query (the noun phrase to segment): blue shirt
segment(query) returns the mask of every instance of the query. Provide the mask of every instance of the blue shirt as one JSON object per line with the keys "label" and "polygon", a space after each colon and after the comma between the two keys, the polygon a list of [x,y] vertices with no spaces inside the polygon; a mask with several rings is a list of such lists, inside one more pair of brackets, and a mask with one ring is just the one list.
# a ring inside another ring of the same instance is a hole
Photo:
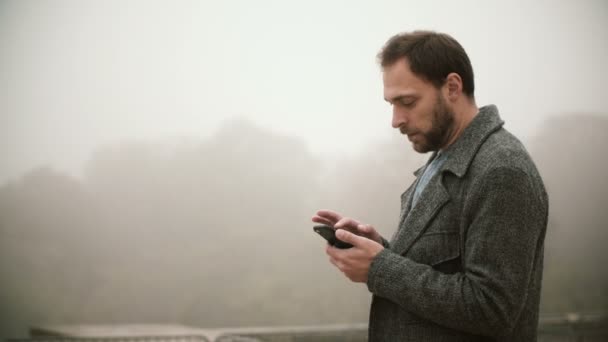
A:
{"label": "blue shirt", "polygon": [[413,196],[411,206],[413,209],[420,195],[430,180],[437,172],[447,159],[446,153],[442,153],[442,151],[438,151],[434,156],[432,160],[428,163],[418,181]]}

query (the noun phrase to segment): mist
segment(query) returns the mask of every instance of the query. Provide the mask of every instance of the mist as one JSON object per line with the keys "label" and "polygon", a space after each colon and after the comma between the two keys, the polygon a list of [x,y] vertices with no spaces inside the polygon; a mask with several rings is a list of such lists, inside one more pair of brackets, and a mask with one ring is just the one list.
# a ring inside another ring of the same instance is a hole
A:
{"label": "mist", "polygon": [[550,219],[546,242],[541,313],[608,310],[607,212],[603,201],[608,194],[603,146],[608,145],[608,114],[599,92],[608,73],[608,7],[604,1],[555,2],[436,2],[378,1],[373,4],[353,2],[205,1],[0,1],[0,252],[0,337],[26,336],[28,327],[36,324],[119,323],[178,323],[203,327],[343,323],[367,321],[370,295],[364,286],[350,283],[326,259],[323,241],[313,233],[310,218],[317,209],[330,208],[374,225],[388,238],[397,226],[400,195],[414,179],[413,173],[429,156],[415,153],[408,142],[390,127],[390,108],[383,102],[381,74],[374,57],[385,41],[396,32],[422,28],[447,32],[460,41],[470,55],[476,75],[477,104],[496,103],[508,129],[522,139],[540,170],[550,197]]}

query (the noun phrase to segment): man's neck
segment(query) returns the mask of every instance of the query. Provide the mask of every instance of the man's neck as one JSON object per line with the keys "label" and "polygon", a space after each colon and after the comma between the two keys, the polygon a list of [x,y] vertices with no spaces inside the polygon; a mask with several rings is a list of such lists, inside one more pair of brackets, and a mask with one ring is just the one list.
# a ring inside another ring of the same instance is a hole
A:
{"label": "man's neck", "polygon": [[479,111],[479,110],[474,100],[471,101],[458,110],[458,109],[454,111],[454,124],[453,129],[447,142],[440,150],[444,150],[453,144],[462,134],[466,128],[473,120]]}

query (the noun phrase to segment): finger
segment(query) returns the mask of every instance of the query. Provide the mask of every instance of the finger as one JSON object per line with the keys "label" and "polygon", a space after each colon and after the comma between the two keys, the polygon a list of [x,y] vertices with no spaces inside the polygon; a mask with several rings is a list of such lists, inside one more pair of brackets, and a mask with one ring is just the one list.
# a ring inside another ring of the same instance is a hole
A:
{"label": "finger", "polygon": [[323,218],[332,222],[335,224],[337,222],[341,219],[342,219],[342,215],[334,211],[326,209],[322,209],[318,211],[317,210],[316,216]]}
{"label": "finger", "polygon": [[351,218],[346,217],[339,220],[339,221],[335,223],[334,227],[337,228],[343,228],[356,229],[357,227],[360,223],[357,221]]}
{"label": "finger", "polygon": [[326,246],[326,254],[332,258],[334,258],[336,257],[335,253],[339,250],[328,243]]}
{"label": "finger", "polygon": [[336,248],[332,246],[328,245],[326,249],[326,253],[329,257],[329,261],[335,266],[340,269],[343,265],[343,264],[340,260],[340,258],[335,253],[340,251]]}
{"label": "finger", "polygon": [[345,264],[338,259],[332,258],[330,258],[330,262],[337,268],[342,272],[344,273],[346,269],[345,266]]}
{"label": "finger", "polygon": [[318,216],[313,216],[312,219],[313,222],[319,223],[330,226],[334,227],[333,226],[335,222],[333,222],[322,217]]}
{"label": "finger", "polygon": [[337,261],[336,260],[336,259],[330,256],[329,259],[330,263],[334,265],[335,266]]}
{"label": "finger", "polygon": [[[331,245],[328,244],[326,247],[326,254],[332,259],[337,262],[339,262],[344,265],[344,253],[349,250],[347,249],[340,249]],[[334,265],[336,265],[335,262]]]}
{"label": "finger", "polygon": [[374,229],[373,228],[371,225],[367,224],[359,224],[357,227],[359,231],[360,231],[367,234],[372,233]]}
{"label": "finger", "polygon": [[382,239],[381,238],[381,237],[377,231],[372,225],[367,224],[363,224],[358,226],[358,228],[361,233],[361,235],[363,235],[377,242]]}
{"label": "finger", "polygon": [[349,243],[354,246],[357,247],[363,247],[370,240],[364,237],[360,236],[359,236],[348,231],[343,229],[338,229],[336,232],[336,237],[340,240],[344,242]]}

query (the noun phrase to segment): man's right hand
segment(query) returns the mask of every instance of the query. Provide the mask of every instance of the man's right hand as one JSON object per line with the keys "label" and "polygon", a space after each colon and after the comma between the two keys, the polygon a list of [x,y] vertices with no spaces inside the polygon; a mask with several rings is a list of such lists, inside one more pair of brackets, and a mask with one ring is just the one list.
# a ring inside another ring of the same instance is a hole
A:
{"label": "man's right hand", "polygon": [[339,213],[329,210],[320,210],[312,217],[312,221],[318,223],[331,226],[337,229],[344,229],[360,236],[365,237],[382,245],[382,238],[378,232],[376,231],[374,227],[368,224],[364,224],[354,219],[348,217],[344,217]]}

